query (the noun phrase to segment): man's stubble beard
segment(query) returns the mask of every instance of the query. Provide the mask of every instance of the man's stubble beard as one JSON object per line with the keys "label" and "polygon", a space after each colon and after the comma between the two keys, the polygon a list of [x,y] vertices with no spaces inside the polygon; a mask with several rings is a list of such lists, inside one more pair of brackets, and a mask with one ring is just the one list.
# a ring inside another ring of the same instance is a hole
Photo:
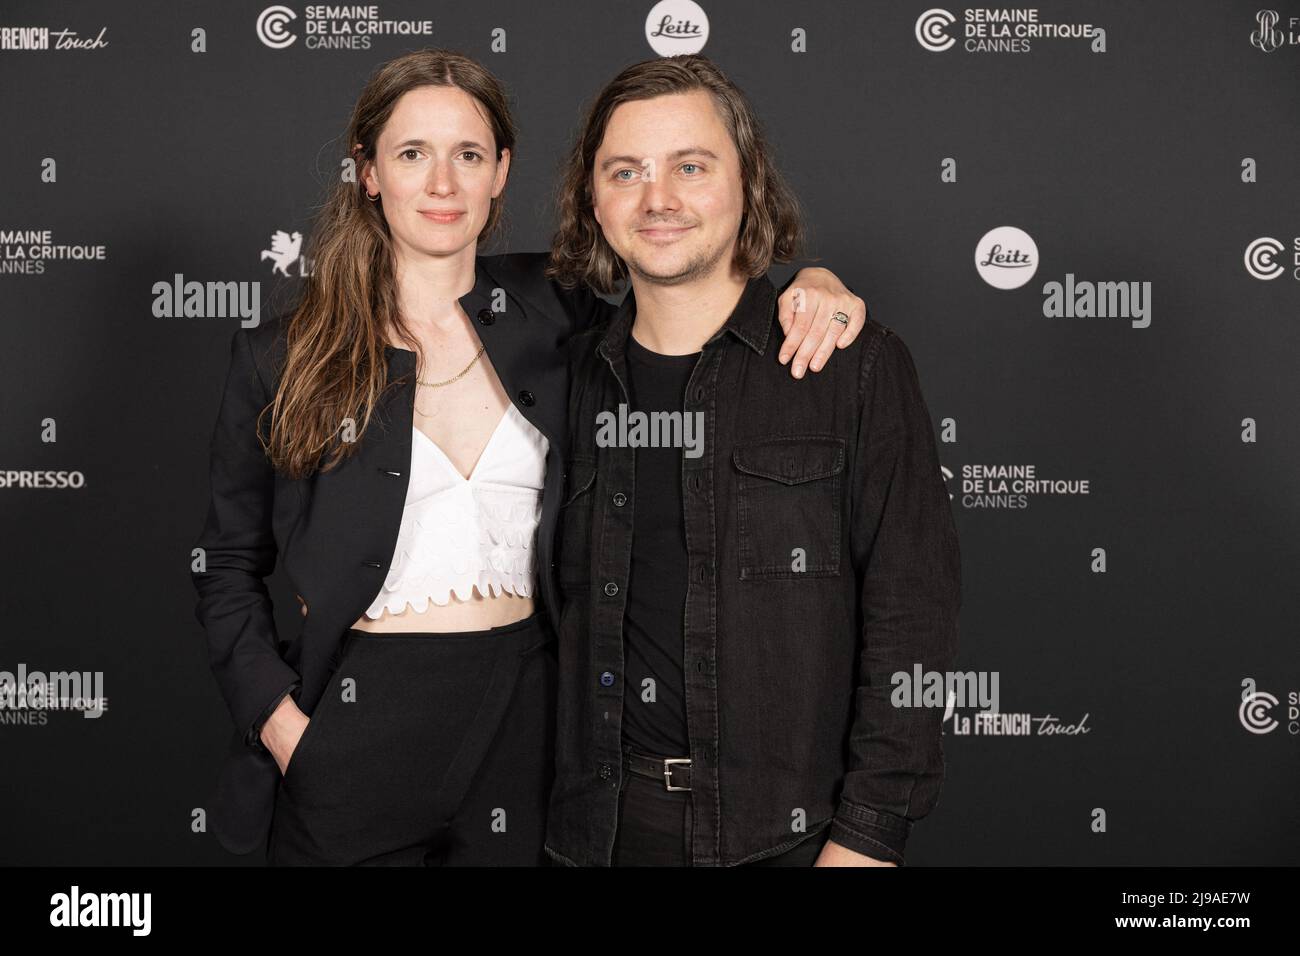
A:
{"label": "man's stubble beard", "polygon": [[682,271],[666,276],[651,273],[633,257],[628,257],[625,261],[629,271],[647,282],[664,286],[672,286],[695,281],[713,274],[729,247],[724,245],[714,250],[702,252],[689,260]]}

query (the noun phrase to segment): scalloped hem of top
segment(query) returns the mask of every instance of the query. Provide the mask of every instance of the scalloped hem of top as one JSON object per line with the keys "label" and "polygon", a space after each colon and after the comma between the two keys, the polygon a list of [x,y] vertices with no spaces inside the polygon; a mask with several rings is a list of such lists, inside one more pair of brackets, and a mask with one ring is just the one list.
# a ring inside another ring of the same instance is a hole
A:
{"label": "scalloped hem of top", "polygon": [[430,604],[442,607],[450,606],[453,595],[459,602],[469,601],[476,592],[482,598],[495,598],[505,594],[521,597],[532,597],[532,587],[528,584],[514,584],[507,582],[487,581],[488,594],[483,593],[478,582],[470,583],[464,594],[455,586],[448,588],[445,599],[440,602],[433,594],[425,595],[425,607],[417,607],[410,598],[403,599],[396,607],[389,599],[378,604],[378,610],[374,604],[364,612],[369,620],[379,620],[385,610],[394,615],[404,613],[409,609],[422,613],[428,610]]}

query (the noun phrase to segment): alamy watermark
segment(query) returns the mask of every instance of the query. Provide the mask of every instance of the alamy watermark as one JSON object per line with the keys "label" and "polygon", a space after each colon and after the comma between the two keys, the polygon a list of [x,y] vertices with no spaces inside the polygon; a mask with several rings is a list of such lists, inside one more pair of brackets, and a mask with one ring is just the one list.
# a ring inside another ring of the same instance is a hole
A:
{"label": "alamy watermark", "polygon": [[999,671],[944,672],[924,671],[920,663],[914,663],[912,672],[898,671],[891,674],[891,682],[894,686],[890,702],[896,707],[977,707],[994,714],[999,713]]}
{"label": "alamy watermark", "polygon": [[102,671],[86,672],[28,672],[26,663],[19,663],[17,672],[0,671],[0,711],[45,710],[80,710],[85,718],[97,718],[103,716],[107,703],[103,693],[104,675]]}
{"label": "alamy watermark", "polygon": [[704,426],[704,412],[664,411],[649,412],[629,411],[627,404],[619,403],[617,412],[603,411],[596,415],[596,443],[598,447],[679,447],[685,449],[685,458],[700,458],[703,452]]}

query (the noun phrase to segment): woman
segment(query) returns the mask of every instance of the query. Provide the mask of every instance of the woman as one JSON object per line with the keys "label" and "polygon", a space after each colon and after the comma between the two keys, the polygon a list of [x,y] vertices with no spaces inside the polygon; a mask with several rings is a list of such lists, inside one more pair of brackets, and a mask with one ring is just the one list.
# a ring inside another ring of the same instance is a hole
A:
{"label": "woman", "polygon": [[[272,864],[540,865],[550,784],[555,690],[553,637],[546,609],[557,609],[550,555],[563,478],[567,381],[561,344],[577,327],[599,319],[608,307],[587,291],[567,292],[544,278],[545,256],[478,257],[477,246],[498,224],[516,134],[503,89],[484,67],[456,53],[424,49],[379,67],[357,100],[348,131],[359,176],[338,186],[312,232],[313,275],[291,314],[233,336],[231,365],[212,447],[212,501],[194,579],[215,675],[234,718],[237,733],[210,808],[213,830],[226,847],[244,853],[265,845]],[[821,269],[796,276],[806,308],[783,348],[801,364],[815,348],[822,359],[837,342],[829,317],[837,309],[853,318],[838,342],[846,344],[863,324],[866,307]],[[278,553],[302,602],[303,630],[281,649],[264,584]],[[794,313],[794,291],[782,298],[785,313]],[[269,438],[262,442],[263,416],[270,412]]]}

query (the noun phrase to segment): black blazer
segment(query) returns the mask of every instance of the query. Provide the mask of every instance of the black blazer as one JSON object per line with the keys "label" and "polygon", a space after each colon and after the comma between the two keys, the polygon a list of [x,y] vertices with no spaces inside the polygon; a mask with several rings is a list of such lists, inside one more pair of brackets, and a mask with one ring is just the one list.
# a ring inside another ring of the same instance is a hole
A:
{"label": "black blazer", "polygon": [[[262,718],[295,684],[297,705],[310,716],[330,678],[341,639],[379,593],[393,556],[407,492],[412,442],[415,352],[386,347],[390,380],[401,384],[386,392],[354,454],[332,472],[294,481],[273,471],[255,432],[256,417],[275,395],[284,358],[284,315],[232,335],[230,364],[211,444],[211,500],[206,522],[197,541],[207,567],[191,575],[199,598],[195,615],[206,631],[211,666],[236,728],[208,810],[210,829],[223,847],[237,854],[265,848],[281,771],[255,735]],[[539,602],[543,609],[559,610],[552,551],[566,461],[568,374],[565,344],[570,335],[606,317],[612,308],[585,289],[567,291],[544,278],[545,253],[478,257],[475,288],[459,302],[472,321],[512,403],[549,441],[538,545]],[[264,578],[272,572],[278,557],[310,611],[294,636],[278,635]]]}

